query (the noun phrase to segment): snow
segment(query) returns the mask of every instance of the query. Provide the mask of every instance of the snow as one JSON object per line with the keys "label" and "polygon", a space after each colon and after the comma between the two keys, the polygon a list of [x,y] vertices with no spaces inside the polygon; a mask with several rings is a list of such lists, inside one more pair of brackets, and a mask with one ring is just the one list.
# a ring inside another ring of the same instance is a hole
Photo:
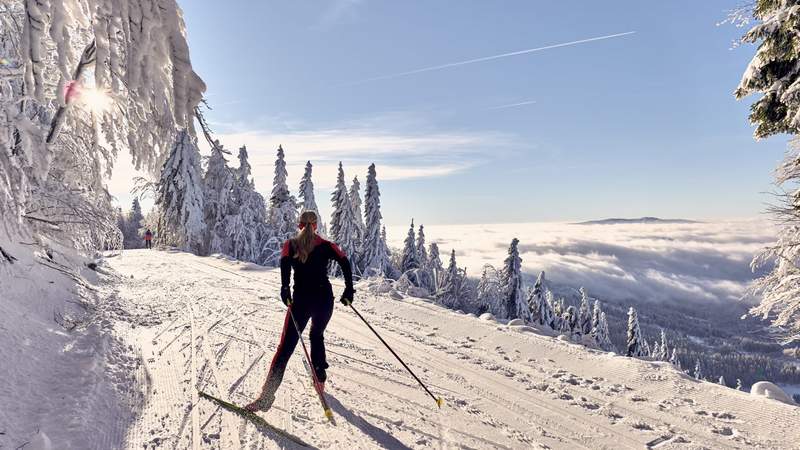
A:
{"label": "snow", "polygon": [[750,394],[754,396],[761,396],[791,405],[795,404],[793,400],[779,387],[771,382],[763,381],[752,384]]}
{"label": "snow", "polygon": [[[320,448],[642,448],[663,437],[658,449],[690,448],[790,448],[800,441],[800,408],[688,377],[668,364],[625,358],[538,333],[535,328],[517,325],[501,326],[485,313],[480,319],[443,308],[431,302],[411,297],[398,300],[369,292],[370,285],[383,292],[384,282],[377,278],[358,285],[355,306],[445,403],[441,411],[351,311],[338,304],[326,335],[331,367],[326,388],[338,425],[328,425],[309,385],[299,349],[291,361],[273,409],[261,416]],[[56,448],[287,448],[288,443],[197,397],[195,387],[242,405],[258,392],[279,337],[285,309],[277,299],[279,271],[217,257],[202,258],[175,250],[128,250],[100,265],[106,275],[85,271],[98,291],[93,325],[81,331],[68,332],[49,322],[58,291],[70,285],[53,273],[54,285],[39,286],[31,301],[0,302],[4,316],[22,324],[19,333],[0,333],[3,383],[0,387],[0,423],[7,424],[0,445],[14,449],[26,441]],[[31,286],[15,280],[13,286],[17,301]],[[343,287],[335,280],[335,293]]]}

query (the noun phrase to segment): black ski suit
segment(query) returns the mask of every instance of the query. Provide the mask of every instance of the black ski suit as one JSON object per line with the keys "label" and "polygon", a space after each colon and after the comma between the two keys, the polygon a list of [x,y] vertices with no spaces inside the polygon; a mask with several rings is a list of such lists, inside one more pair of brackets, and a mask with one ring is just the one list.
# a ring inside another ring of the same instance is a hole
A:
{"label": "black ski suit", "polygon": [[[325,382],[327,365],[324,344],[324,331],[333,313],[334,297],[327,273],[330,261],[335,260],[341,268],[345,279],[346,287],[352,289],[353,284],[351,264],[346,256],[337,245],[316,235],[313,249],[305,263],[294,257],[291,241],[285,241],[280,261],[282,286],[289,287],[291,273],[294,269],[294,292],[290,309],[301,333],[311,319],[310,342],[310,354],[314,370],[320,382]],[[289,312],[287,311],[279,344],[271,364],[268,377],[263,390],[262,397],[273,398],[281,383],[286,366],[298,342],[298,335]]]}

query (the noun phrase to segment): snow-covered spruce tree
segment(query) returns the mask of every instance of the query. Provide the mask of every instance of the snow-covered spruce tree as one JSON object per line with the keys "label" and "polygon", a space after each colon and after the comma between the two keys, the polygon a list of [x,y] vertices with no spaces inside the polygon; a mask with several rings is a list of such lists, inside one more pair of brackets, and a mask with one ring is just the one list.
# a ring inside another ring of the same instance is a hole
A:
{"label": "snow-covered spruce tree", "polygon": [[229,204],[231,211],[224,219],[223,234],[229,242],[230,248],[229,255],[239,260],[254,262],[264,265],[277,265],[280,255],[280,248],[283,242],[276,236],[271,231],[267,224],[267,212],[265,200],[255,189],[254,182],[251,178],[251,169],[247,149],[243,145],[238,152],[239,166],[234,172],[234,184],[232,194],[232,200]]}
{"label": "snow-covered spruce tree", "polygon": [[427,251],[425,245],[426,244],[424,230],[424,224],[419,224],[418,231],[416,241],[416,253],[418,262],[421,268],[428,269],[429,267],[429,263]]}
{"label": "snow-covered spruce tree", "polygon": [[438,245],[436,242],[432,242],[429,246],[428,255],[428,265],[430,270],[432,274],[432,278],[434,282],[434,291],[438,290],[439,280],[444,268],[441,259]]}
{"label": "snow-covered spruce tree", "polygon": [[380,192],[377,180],[375,164],[369,165],[366,181],[364,209],[365,219],[365,232],[361,250],[360,265],[365,276],[390,276],[389,269],[390,264],[388,248],[385,242],[384,229],[382,229],[382,215],[380,211]]}
{"label": "snow-covered spruce tree", "polygon": [[155,232],[155,240],[157,244],[172,246],[198,254],[204,254],[205,223],[203,218],[204,204],[199,151],[194,138],[185,129],[178,132],[175,144],[162,169],[161,176],[157,184],[155,204],[159,211],[158,228]]}
{"label": "snow-covered spruce tree", "polygon": [[677,348],[674,347],[671,354],[669,361],[673,366],[679,370],[683,370],[681,366],[680,361],[677,354]]}
{"label": "snow-covered spruce tree", "polygon": [[321,215],[315,199],[314,186],[312,179],[313,166],[310,161],[307,161],[305,168],[304,174],[300,182],[299,191],[299,196],[300,200],[298,204],[301,213],[307,210],[313,211],[317,214],[318,220],[318,233],[325,234],[327,233],[326,227]]}
{"label": "snow-covered spruce tree", "polygon": [[140,230],[144,217],[138,198],[134,198],[132,202],[131,209],[125,221],[125,228],[123,231],[123,244],[124,248],[133,249],[142,248],[142,238]]}
{"label": "snow-covered spruce tree", "polygon": [[597,346],[603,350],[608,351],[616,352],[617,350],[611,340],[606,316],[605,312],[600,311],[597,323],[592,329],[591,334]]}
{"label": "snow-covered spruce tree", "polygon": [[571,337],[574,336],[580,336],[581,332],[578,320],[578,312],[575,307],[570,305],[565,311],[563,316],[561,332]]}
{"label": "snow-covered spruce tree", "polygon": [[[756,23],[743,37],[741,41],[759,44],[755,55],[749,64],[735,92],[736,99],[740,99],[753,94],[762,94],[751,106],[750,121],[755,127],[754,137],[758,139],[784,133],[797,136],[800,131],[800,56],[797,49],[800,45],[800,8],[795,0],[755,0],[752,12]],[[774,264],[772,271],[754,283],[754,292],[761,297],[760,305],[752,309],[752,313],[771,320],[774,325],[787,331],[789,339],[800,339],[800,190],[796,187],[800,179],[800,146],[796,137],[791,144],[792,149],[775,172],[776,184],[782,191],[780,204],[771,209],[780,226],[777,242],[752,261],[753,270],[765,264]]]}
{"label": "snow-covered spruce tree", "polygon": [[215,141],[211,151],[203,181],[204,205],[204,218],[206,225],[206,235],[205,244],[209,253],[231,254],[231,240],[225,228],[227,216],[238,211],[234,194],[235,177],[233,172],[227,164],[226,155],[231,154]]}
{"label": "snow-covered spruce tree", "polygon": [[660,341],[658,345],[656,353],[655,358],[661,361],[667,361],[670,355],[667,340],[666,334],[664,330],[665,329],[661,329],[660,337]]}
{"label": "snow-covered spruce tree", "polygon": [[638,315],[634,307],[630,307],[628,314],[628,321],[626,351],[626,356],[640,358],[646,356],[645,347],[646,342],[642,335],[638,319]]}
{"label": "snow-covered spruce tree", "polygon": [[592,311],[590,308],[589,300],[587,292],[585,288],[581,287],[579,291],[581,295],[581,299],[580,308],[578,313],[579,327],[582,335],[588,335],[591,333],[592,325]]}
{"label": "snow-covered spruce tree", "polygon": [[725,379],[724,376],[721,375],[718,380],[718,384],[722,385],[723,386],[728,387]]}
{"label": "snow-covered spruce tree", "polygon": [[413,218],[406,238],[404,241],[404,246],[400,266],[400,271],[404,273],[410,270],[419,268],[420,266],[416,251],[414,224]]}
{"label": "snow-covered spruce tree", "polygon": [[[345,185],[345,177],[341,161],[338,168],[337,183],[331,197],[333,211],[330,224],[330,233],[332,240],[338,244],[351,261],[357,261],[356,257],[358,249],[358,243],[357,238],[359,235],[358,226],[350,199],[349,194]],[[339,271],[338,265],[334,263],[331,267],[331,272],[333,276],[338,275]],[[353,269],[355,274],[360,274],[358,265],[354,265]]]}
{"label": "snow-covered spruce tree", "polygon": [[551,306],[548,303],[545,298],[545,273],[543,270],[538,276],[537,280],[533,288],[529,292],[527,301],[530,313],[530,320],[532,324],[551,326],[553,321],[552,317],[553,313]]}
{"label": "snow-covered spruce tree", "polygon": [[554,330],[558,331],[561,327],[561,313],[560,304],[555,298],[553,293],[548,289],[545,293],[545,300],[548,306],[550,311],[552,311],[552,319],[549,325]]}
{"label": "snow-covered spruce tree", "polygon": [[508,250],[508,255],[504,262],[504,266],[501,272],[500,285],[500,289],[504,306],[503,315],[499,317],[510,320],[516,318],[520,318],[526,321],[530,321],[528,306],[522,288],[521,259],[519,255],[518,248],[519,239],[514,238],[511,243]]}
{"label": "snow-covered spruce tree", "polygon": [[693,374],[694,378],[698,379],[699,380],[704,380],[705,376],[699,359],[697,359]]}
{"label": "snow-covered spruce tree", "polygon": [[353,180],[348,194],[353,211],[353,215],[356,226],[357,236],[356,238],[357,242],[362,242],[365,231],[365,224],[364,217],[362,213],[362,202],[360,194],[360,183],[356,175]]}
{"label": "snow-covered spruce tree", "polygon": [[269,202],[269,207],[268,214],[270,227],[277,237],[282,240],[288,239],[296,234],[298,217],[297,212],[297,204],[296,200],[290,193],[287,182],[287,174],[284,151],[280,145],[277,150],[274,171],[273,186]]}
{"label": "snow-covered spruce tree", "polygon": [[496,269],[491,264],[486,264],[483,268],[481,277],[477,285],[476,291],[477,295],[477,302],[481,311],[479,313],[488,312],[496,316],[503,311],[501,301],[499,275]]}
{"label": "snow-covered spruce tree", "polygon": [[735,389],[740,391],[744,391],[744,390],[741,378],[740,380],[738,377],[736,381],[736,385]]}
{"label": "snow-covered spruce tree", "polygon": [[642,345],[643,358],[651,358],[652,356],[652,350],[647,340],[643,338],[641,343]]}
{"label": "snow-covered spruce tree", "polygon": [[381,240],[383,244],[387,258],[386,262],[387,266],[385,270],[386,276],[392,279],[395,279],[399,277],[399,270],[393,262],[393,257],[392,252],[388,245],[386,229],[385,224],[381,228]]}
{"label": "snow-covered spruce tree", "polygon": [[435,297],[438,303],[446,307],[453,309],[459,308],[462,302],[462,289],[464,278],[462,270],[458,268],[455,253],[452,249],[448,267],[444,271],[441,284],[441,288],[435,293]]}

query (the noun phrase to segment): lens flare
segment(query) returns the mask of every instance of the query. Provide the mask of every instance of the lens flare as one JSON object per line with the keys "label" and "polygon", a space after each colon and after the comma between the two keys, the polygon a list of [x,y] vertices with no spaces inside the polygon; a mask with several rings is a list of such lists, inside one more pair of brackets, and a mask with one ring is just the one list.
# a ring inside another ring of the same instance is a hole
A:
{"label": "lens flare", "polygon": [[80,103],[89,109],[92,113],[102,114],[110,111],[113,104],[113,100],[107,91],[95,88],[83,88],[80,93]]}
{"label": "lens flare", "polygon": [[9,59],[2,57],[0,57],[0,67],[9,67],[11,66],[11,62]]}

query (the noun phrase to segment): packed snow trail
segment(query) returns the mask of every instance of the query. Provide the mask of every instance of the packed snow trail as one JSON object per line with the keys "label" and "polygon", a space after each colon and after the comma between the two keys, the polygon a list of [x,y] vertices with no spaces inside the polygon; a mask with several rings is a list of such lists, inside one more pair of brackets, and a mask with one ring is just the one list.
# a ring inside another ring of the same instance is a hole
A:
{"label": "packed snow trail", "polygon": [[[338,423],[334,427],[325,420],[298,351],[292,359],[272,410],[259,414],[270,423],[319,448],[481,448],[516,449],[539,448],[591,449],[694,448],[800,448],[800,409],[687,377],[666,364],[635,360],[592,350],[535,333],[524,327],[511,327],[444,309],[420,299],[393,300],[358,291],[355,305],[445,404],[441,410],[351,311],[338,303],[326,335],[330,367],[326,393]],[[115,323],[115,332],[144,359],[136,378],[145,397],[140,415],[129,425],[125,441],[129,449],[242,448],[296,448],[296,444],[198,397],[198,389],[236,404],[247,404],[259,391],[281,331],[285,309],[278,299],[279,271],[213,257],[203,258],[180,252],[136,250],[108,260],[119,275],[118,304],[130,310]]]}

